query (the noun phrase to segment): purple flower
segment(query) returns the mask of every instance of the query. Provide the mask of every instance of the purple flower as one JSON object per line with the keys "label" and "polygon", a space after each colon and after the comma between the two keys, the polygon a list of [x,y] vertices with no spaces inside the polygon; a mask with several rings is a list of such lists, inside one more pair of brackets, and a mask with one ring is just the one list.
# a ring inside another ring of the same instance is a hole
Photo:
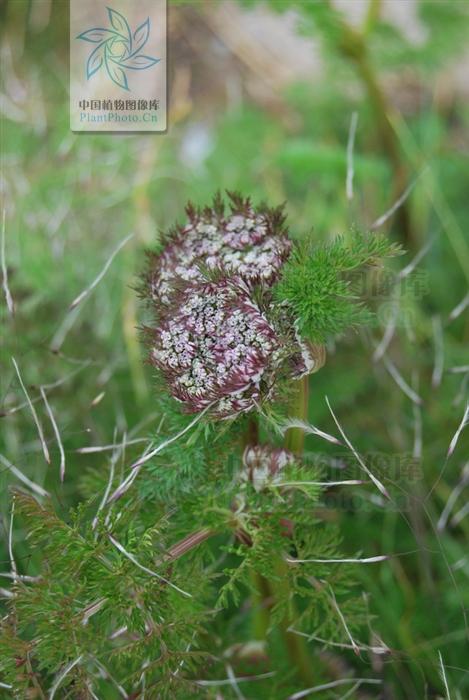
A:
{"label": "purple flower", "polygon": [[150,253],[147,275],[147,293],[153,301],[159,304],[168,304],[180,280],[190,282],[203,279],[202,269],[219,270],[227,274],[239,276],[251,287],[260,283],[268,287],[277,280],[282,266],[290,254],[291,244],[286,234],[285,220],[282,209],[254,208],[249,200],[235,194],[230,194],[230,213],[226,212],[220,196],[215,197],[212,206],[198,211],[190,204],[186,209],[188,220],[185,226],[174,228],[166,238],[165,246],[159,254]]}
{"label": "purple flower", "polygon": [[282,266],[290,254],[291,243],[287,237],[282,209],[254,209],[249,199],[244,200],[238,195],[231,195],[231,212],[227,215],[220,196],[215,197],[212,207],[200,211],[187,207],[188,223],[184,228],[176,228],[170,233],[163,251],[151,254],[146,280],[145,295],[150,299],[156,327],[149,331],[151,363],[160,369],[168,384],[171,394],[184,405],[185,411],[193,413],[208,409],[213,416],[229,418],[254,409],[259,402],[272,397],[276,383],[282,378],[297,379],[317,369],[322,364],[319,350],[300,337],[289,305],[275,303],[270,288],[281,273]]}
{"label": "purple flower", "polygon": [[280,472],[287,466],[295,463],[295,458],[293,454],[287,450],[280,448],[276,448],[266,445],[246,446],[243,456],[243,468],[241,474],[242,481],[251,483],[256,491],[260,493],[267,484],[278,482],[281,478]]}
{"label": "purple flower", "polygon": [[273,322],[268,320],[252,297],[246,284],[239,278],[223,278],[215,282],[196,282],[188,284],[175,295],[173,305],[162,312],[158,326],[151,334],[151,360],[162,372],[174,397],[183,403],[187,412],[198,412],[213,404],[211,412],[219,417],[231,417],[254,408],[257,402],[271,394],[277,371],[292,353],[288,340],[281,335]]}

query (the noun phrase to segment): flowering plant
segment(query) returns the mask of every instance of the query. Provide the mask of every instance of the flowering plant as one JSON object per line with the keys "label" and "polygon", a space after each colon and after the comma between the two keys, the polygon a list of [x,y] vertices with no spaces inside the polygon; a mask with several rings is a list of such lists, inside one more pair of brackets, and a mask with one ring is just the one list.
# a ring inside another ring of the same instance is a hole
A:
{"label": "flowering plant", "polygon": [[[352,595],[350,570],[338,566],[340,537],[336,527],[318,516],[322,488],[358,482],[327,481],[324,466],[303,458],[305,432],[336,443],[338,439],[308,424],[308,390],[310,374],[322,366],[327,328],[333,334],[357,323],[356,305],[362,302],[348,286],[347,271],[378,263],[381,256],[396,252],[382,237],[354,236],[329,245],[301,248],[289,239],[283,208],[255,207],[250,201],[232,193],[228,212],[219,195],[206,209],[187,208],[187,224],[171,229],[159,250],[150,254],[142,288],[152,318],[145,332],[151,362],[165,381],[155,399],[160,417],[156,445],[150,444],[125,473],[115,465],[138,439],[115,445],[109,473],[101,468],[84,477],[83,489],[88,501],[72,513],[70,523],[61,521],[47,501],[44,506],[20,491],[14,494],[16,512],[31,534],[30,544],[40,552],[45,563],[38,577],[15,577],[11,608],[0,624],[0,672],[18,698],[45,697],[40,684],[53,676],[51,699],[59,688],[69,697],[114,697],[116,687],[121,697],[174,698],[215,697],[204,693],[223,673],[246,680],[251,697],[304,697],[304,691],[322,679],[322,659],[303,641],[310,633],[344,646],[366,618],[361,599]],[[219,648],[215,655],[206,640],[216,637]]]}

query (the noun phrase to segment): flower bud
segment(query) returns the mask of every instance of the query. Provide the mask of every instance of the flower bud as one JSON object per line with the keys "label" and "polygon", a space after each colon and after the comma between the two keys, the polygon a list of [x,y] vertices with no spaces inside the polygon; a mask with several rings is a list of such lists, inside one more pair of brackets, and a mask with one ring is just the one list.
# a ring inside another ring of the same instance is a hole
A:
{"label": "flower bud", "polygon": [[243,456],[243,469],[241,473],[241,479],[245,482],[251,483],[256,491],[260,492],[270,483],[274,483],[280,480],[281,476],[280,472],[288,465],[294,464],[295,458],[293,454],[287,450],[280,448],[276,448],[266,445],[246,446]]}

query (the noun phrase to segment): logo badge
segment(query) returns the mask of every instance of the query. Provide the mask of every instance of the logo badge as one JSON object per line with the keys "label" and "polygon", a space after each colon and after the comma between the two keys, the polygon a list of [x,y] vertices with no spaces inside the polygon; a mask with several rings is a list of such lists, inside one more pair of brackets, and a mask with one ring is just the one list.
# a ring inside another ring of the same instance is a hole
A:
{"label": "logo badge", "polygon": [[115,4],[107,0],[70,0],[70,119],[72,131],[165,131],[166,125],[166,0],[116,0]]}

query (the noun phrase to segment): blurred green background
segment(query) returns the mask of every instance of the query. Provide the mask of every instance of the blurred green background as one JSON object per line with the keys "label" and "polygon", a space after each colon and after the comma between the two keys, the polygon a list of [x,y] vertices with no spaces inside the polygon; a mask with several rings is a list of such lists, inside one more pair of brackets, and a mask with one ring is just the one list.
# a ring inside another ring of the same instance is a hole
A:
{"label": "blurred green background", "polygon": [[[398,509],[381,502],[369,488],[327,498],[325,516],[341,524],[346,552],[399,554],[383,564],[355,568],[373,616],[369,644],[384,640],[391,653],[358,657],[342,649],[319,650],[338,678],[354,667],[358,675],[373,671],[386,679],[382,698],[445,698],[439,654],[444,662],[451,699],[464,700],[469,694],[466,610],[469,605],[468,431],[462,432],[453,455],[446,460],[448,447],[462,419],[468,399],[468,320],[469,246],[468,223],[469,19],[468,2],[412,0],[224,2],[169,2],[168,27],[169,128],[166,134],[99,135],[71,133],[68,121],[68,2],[49,0],[3,0],[2,9],[1,182],[5,224],[5,264],[16,313],[10,315],[2,298],[1,454],[33,480],[51,491],[60,514],[83,498],[83,478],[90,469],[107,465],[108,453],[80,454],[79,447],[112,444],[116,437],[143,438],[154,430],[155,398],[150,367],[146,366],[137,328],[144,314],[135,291],[146,248],[158,240],[159,232],[182,217],[186,200],[206,204],[216,189],[237,190],[273,204],[285,201],[293,238],[323,241],[354,226],[366,230],[408,190],[408,197],[381,228],[408,250],[396,263],[396,271],[419,257],[414,272],[381,303],[378,323],[364,332],[330,340],[326,366],[311,379],[311,421],[326,431],[335,431],[324,398],[327,394],[352,442],[399,494]],[[3,463],[0,473],[1,570],[8,570],[9,486],[19,483]],[[45,430],[53,464],[47,465],[10,357],[14,356]],[[118,254],[101,282],[73,314],[67,306],[96,277],[118,244],[131,232],[135,236]],[[38,387],[44,386],[66,450],[66,478],[60,485],[57,444]],[[17,528],[13,539],[16,559],[22,573],[35,573],[23,530]],[[347,146],[355,124],[353,198],[346,197]],[[379,697],[361,689],[353,698]],[[313,453],[319,445],[311,439],[307,447]],[[340,697],[327,691],[321,697]]]}

